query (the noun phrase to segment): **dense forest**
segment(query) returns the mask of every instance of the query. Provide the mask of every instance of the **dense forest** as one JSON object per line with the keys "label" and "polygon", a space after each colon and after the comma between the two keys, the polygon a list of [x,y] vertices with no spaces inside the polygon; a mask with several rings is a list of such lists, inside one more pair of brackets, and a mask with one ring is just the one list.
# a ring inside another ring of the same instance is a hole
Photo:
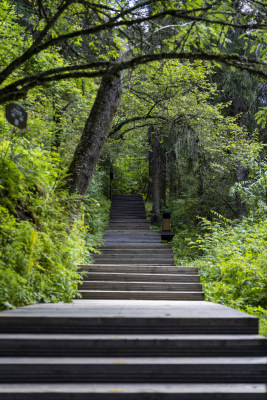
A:
{"label": "dense forest", "polygon": [[[267,83],[267,38],[266,1],[250,0],[135,0],[131,1],[51,0],[0,0],[0,135],[0,309],[6,309],[38,302],[70,301],[77,296],[77,287],[81,278],[77,266],[80,262],[91,263],[93,254],[101,243],[102,233],[108,226],[110,199],[110,170],[116,175],[112,183],[113,194],[143,194],[153,229],[160,229],[161,213],[170,210],[175,236],[172,243],[177,265],[199,266],[207,300],[227,305],[261,317],[261,332],[267,334],[267,162],[266,155]],[[20,129],[17,123],[8,123],[6,116],[8,107],[15,104],[27,112],[27,126]]]}

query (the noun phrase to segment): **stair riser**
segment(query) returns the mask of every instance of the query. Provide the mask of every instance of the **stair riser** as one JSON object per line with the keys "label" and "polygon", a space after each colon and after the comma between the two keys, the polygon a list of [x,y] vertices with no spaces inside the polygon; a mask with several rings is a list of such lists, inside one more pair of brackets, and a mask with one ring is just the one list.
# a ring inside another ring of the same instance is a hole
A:
{"label": "stair riser", "polygon": [[75,393],[73,390],[70,394],[65,392],[61,393],[57,391],[56,393],[51,392],[43,393],[35,392],[37,393],[26,393],[26,388],[23,393],[0,393],[0,400],[89,400],[143,400],[266,400],[266,393],[239,393],[241,394],[233,393],[188,393],[123,393],[118,389],[119,385],[114,386],[114,392],[106,393]]}
{"label": "stair riser", "polygon": [[126,228],[130,225],[135,226],[148,227],[146,228],[150,229],[150,224],[148,220],[144,220],[143,218],[138,219],[137,217],[134,222],[131,218],[130,220],[124,219],[119,220],[121,221],[114,221],[110,220],[109,225],[112,226],[119,225],[117,226],[126,227]]}
{"label": "stair riser", "polygon": [[149,234],[149,232],[146,234],[142,234],[140,233],[134,234],[122,232],[123,233],[108,233],[110,234],[104,233],[103,237],[104,239],[121,240],[126,240],[130,242],[131,240],[149,241],[157,241],[157,238],[160,243],[161,243],[161,239],[160,235]]}
{"label": "stair riser", "polygon": [[158,239],[157,237],[151,238],[144,236],[145,237],[140,237],[141,235],[137,237],[128,237],[128,235],[123,235],[117,238],[116,236],[108,237],[104,235],[103,237],[104,243],[109,244],[116,243],[124,243],[127,245],[133,243],[153,244],[157,244],[155,243],[161,244],[161,241],[160,236]]}
{"label": "stair riser", "polygon": [[112,211],[110,215],[111,221],[112,221],[117,218],[122,219],[143,219],[147,221],[145,213],[143,210],[134,210],[132,211],[123,212],[119,211]]}
{"label": "stair riser", "polygon": [[80,287],[80,289],[85,290],[112,290],[125,291],[129,290],[136,291],[181,291],[196,291],[200,292],[202,289],[202,284],[176,284],[165,283],[167,284],[156,283],[152,284],[146,283],[140,283],[132,282],[128,283],[123,281],[114,283],[115,282],[106,282],[84,281]]}
{"label": "stair riser", "polygon": [[127,238],[137,238],[140,236],[143,238],[157,238],[161,239],[161,235],[160,232],[150,231],[152,230],[146,229],[148,230],[142,229],[138,229],[132,228],[134,229],[112,229],[105,231],[103,237],[114,237],[118,238],[123,236],[124,234]]}
{"label": "stair riser", "polygon": [[256,364],[250,365],[239,364],[232,365],[208,364],[202,365],[178,364],[180,365],[166,364],[124,364],[118,360],[118,364],[74,364],[51,364],[20,364],[19,361],[13,365],[7,364],[0,367],[0,383],[60,383],[148,383],[245,383],[249,382],[258,383],[266,383],[266,370],[265,366]]}
{"label": "stair riser", "polygon": [[134,212],[138,212],[145,213],[145,209],[144,205],[140,204],[121,204],[123,203],[115,205],[115,204],[112,205],[110,210],[112,214],[112,212],[116,212],[120,214],[128,213],[132,211]]}
{"label": "stair riser", "polygon": [[159,265],[171,265],[175,266],[174,261],[174,259],[170,257],[154,257],[147,255],[149,256],[130,256],[124,255],[120,257],[118,256],[104,256],[100,255],[102,256],[94,256],[94,262],[97,264],[123,264],[121,263],[129,264],[139,264],[143,262],[144,262],[144,264],[148,265],[150,261],[153,262],[153,265],[158,262]]}
{"label": "stair riser", "polygon": [[145,254],[150,253],[154,255],[171,255],[172,257],[173,253],[170,248],[165,248],[167,249],[161,248],[151,249],[143,247],[141,247],[137,249],[127,248],[121,248],[115,249],[117,248],[112,249],[106,248],[101,248],[97,249],[103,254],[130,254]]}
{"label": "stair riser", "polygon": [[198,341],[152,340],[95,340],[83,340],[79,339],[75,340],[66,340],[56,341],[41,339],[30,340],[25,339],[7,340],[0,340],[0,352],[2,357],[8,356],[11,357],[175,357],[259,357],[267,354],[267,345],[256,340],[246,341],[241,343],[237,341],[212,341],[206,340]]}
{"label": "stair riser", "polygon": [[150,251],[144,251],[140,250],[142,251],[130,252],[103,252],[100,254],[96,254],[95,253],[94,258],[119,258],[117,259],[124,258],[146,258],[150,257],[155,259],[157,258],[161,260],[165,260],[163,259],[169,260],[173,260],[174,259],[173,255],[168,252],[162,253],[159,252],[156,254]]}
{"label": "stair riser", "polygon": [[113,252],[107,251],[102,251],[101,254],[95,254],[94,257],[97,258],[103,257],[104,258],[124,258],[128,257],[133,258],[146,258],[150,257],[156,259],[154,258],[165,259],[174,259],[173,254],[167,251],[165,252],[157,252],[142,250],[131,251],[127,251],[123,252],[118,250]]}
{"label": "stair riser", "polygon": [[151,248],[158,248],[158,249],[162,248],[162,242],[157,241],[156,243],[151,242],[147,242],[144,240],[137,242],[139,241],[131,241],[129,242],[121,240],[117,240],[119,241],[114,241],[110,243],[107,241],[104,242],[105,246],[108,248],[115,248],[113,249],[124,247],[139,248],[141,247],[146,248],[150,247]]}
{"label": "stair riser", "polygon": [[149,226],[135,226],[137,225],[130,226],[114,225],[110,225],[109,228],[110,231],[116,230],[123,231],[127,231],[127,232],[132,230],[143,231],[145,232],[149,231]]}
{"label": "stair riser", "polygon": [[136,222],[140,220],[147,222],[147,220],[146,216],[142,214],[140,215],[133,216],[132,214],[124,214],[120,215],[119,214],[115,215],[112,215],[111,217],[111,221],[114,222],[120,222],[124,220],[127,220],[132,222]]}
{"label": "stair riser", "polygon": [[104,259],[106,258],[100,258],[96,259],[97,263],[106,264],[115,264],[119,265],[126,264],[130,264],[137,265],[135,264],[142,265],[175,265],[173,260],[169,260],[161,259],[163,260],[157,259],[155,260],[147,258],[143,259],[144,258],[126,258],[116,259],[111,257],[111,258]]}
{"label": "stair riser", "polygon": [[84,280],[89,281],[111,281],[132,282],[130,281],[137,282],[181,282],[196,283],[200,283],[200,276],[191,276],[181,275],[177,276],[169,275],[159,275],[161,276],[153,275],[147,275],[137,274],[132,276],[125,274],[115,275],[109,274],[102,273],[104,274],[99,274],[90,272],[84,276]]}
{"label": "stair riser", "polygon": [[168,252],[159,253],[161,252],[159,252],[156,254],[150,251],[145,251],[140,250],[142,251],[130,252],[103,252],[100,254],[96,254],[95,253],[94,258],[119,258],[117,259],[124,258],[146,258],[150,257],[155,259],[156,258],[169,260],[173,260],[174,259],[173,255]]}
{"label": "stair riser", "polygon": [[111,318],[95,318],[77,317],[73,316],[72,318],[64,317],[22,317],[13,316],[12,318],[0,317],[0,333],[65,333],[110,334],[142,334],[258,334],[258,322],[256,319],[226,318],[213,318],[212,320],[208,318],[170,318],[121,318],[117,317]]}
{"label": "stair riser", "polygon": [[126,216],[134,217],[134,216],[138,218],[136,219],[142,218],[146,218],[145,211],[145,209],[141,207],[130,207],[126,210],[123,210],[119,207],[114,208],[114,206],[111,210],[110,215],[112,221],[112,217],[115,216],[122,218],[122,219]]}
{"label": "stair riser", "polygon": [[125,300],[129,299],[134,300],[165,300],[188,301],[193,301],[204,300],[204,294],[201,292],[193,292],[189,293],[181,292],[164,292],[166,293],[159,292],[153,292],[155,293],[148,292],[134,292],[126,291],[128,292],[104,291],[93,291],[95,290],[88,291],[84,290],[80,290],[80,293],[83,299],[102,299]]}

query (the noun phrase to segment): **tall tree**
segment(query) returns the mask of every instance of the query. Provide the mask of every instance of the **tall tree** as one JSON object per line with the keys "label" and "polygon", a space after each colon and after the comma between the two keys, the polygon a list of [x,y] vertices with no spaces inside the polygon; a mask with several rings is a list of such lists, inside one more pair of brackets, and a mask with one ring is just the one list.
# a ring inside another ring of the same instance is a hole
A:
{"label": "tall tree", "polygon": [[[10,51],[10,45],[5,43],[5,52],[2,58],[3,69],[0,73],[0,104],[20,99],[25,99],[29,91],[36,87],[71,78],[90,78],[103,77],[96,100],[86,124],[82,137],[69,168],[67,185],[72,193],[76,191],[83,196],[87,189],[112,123],[121,93],[121,80],[120,75],[123,70],[128,69],[157,60],[172,59],[202,60],[220,62],[243,69],[262,77],[266,77],[266,62],[261,59],[265,54],[263,50],[259,58],[253,54],[248,58],[232,53],[226,53],[223,46],[229,29],[238,28],[248,39],[252,35],[257,46],[262,48],[265,38],[263,31],[266,27],[266,13],[259,1],[249,0],[251,12],[241,10],[237,13],[225,0],[172,1],[152,0],[131,2],[127,4],[123,1],[98,1],[92,2],[76,0],[52,1],[28,1],[27,5],[32,5],[34,11],[30,24],[23,28],[15,22],[18,14],[8,0],[2,0],[0,9],[5,29],[4,39],[10,34],[15,42],[17,34],[24,37],[14,57]],[[59,49],[66,57],[63,65],[50,68],[46,65],[39,70],[35,65],[42,66],[42,59],[47,57],[48,53]],[[125,50],[125,41],[131,50],[131,57],[127,60],[118,58],[121,50]],[[260,18],[250,18],[257,14]]]}

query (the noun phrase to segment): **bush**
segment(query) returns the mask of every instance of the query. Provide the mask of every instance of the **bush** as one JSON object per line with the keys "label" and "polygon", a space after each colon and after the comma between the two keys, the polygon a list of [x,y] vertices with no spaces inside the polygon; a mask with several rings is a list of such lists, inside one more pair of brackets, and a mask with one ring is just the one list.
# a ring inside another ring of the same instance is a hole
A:
{"label": "bush", "polygon": [[267,253],[266,247],[267,231],[267,219],[256,221],[252,217],[248,217],[239,222],[230,224],[227,220],[222,219],[222,222],[218,222],[212,223],[202,218],[203,227],[207,233],[188,243],[191,247],[200,251],[200,256],[196,257],[192,265],[200,268],[201,278],[207,301],[209,301],[227,305],[260,317],[262,333],[267,334]]}
{"label": "bush", "polygon": [[[0,278],[0,310],[40,302],[70,301],[78,296],[78,284],[81,279],[77,265],[82,262],[92,263],[90,252],[95,252],[95,247],[101,243],[103,230],[109,213],[109,202],[104,197],[101,191],[101,172],[97,174],[89,194],[78,216],[70,223],[70,205],[73,200],[65,193],[55,191],[57,180],[63,172],[57,167],[59,156],[49,152],[40,147],[30,147],[26,139],[12,142],[2,142],[0,149]],[[100,219],[105,222],[99,223]]]}

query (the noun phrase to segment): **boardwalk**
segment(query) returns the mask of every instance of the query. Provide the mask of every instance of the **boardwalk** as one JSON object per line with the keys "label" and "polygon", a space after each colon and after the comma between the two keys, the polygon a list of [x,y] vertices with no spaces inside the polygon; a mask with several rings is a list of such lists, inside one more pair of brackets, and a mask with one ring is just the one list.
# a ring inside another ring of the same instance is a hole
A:
{"label": "boardwalk", "polygon": [[258,323],[256,318],[229,308],[205,301],[197,270],[189,267],[175,267],[171,250],[168,246],[162,245],[159,233],[150,231],[145,216],[142,198],[134,196],[114,198],[111,213],[110,229],[105,233],[101,254],[96,256],[94,266],[80,266],[87,273],[80,289],[83,299],[75,301],[71,304],[46,304],[30,306],[0,314],[0,399],[7,400],[103,400],[266,400],[266,365],[267,339],[258,335]]}

